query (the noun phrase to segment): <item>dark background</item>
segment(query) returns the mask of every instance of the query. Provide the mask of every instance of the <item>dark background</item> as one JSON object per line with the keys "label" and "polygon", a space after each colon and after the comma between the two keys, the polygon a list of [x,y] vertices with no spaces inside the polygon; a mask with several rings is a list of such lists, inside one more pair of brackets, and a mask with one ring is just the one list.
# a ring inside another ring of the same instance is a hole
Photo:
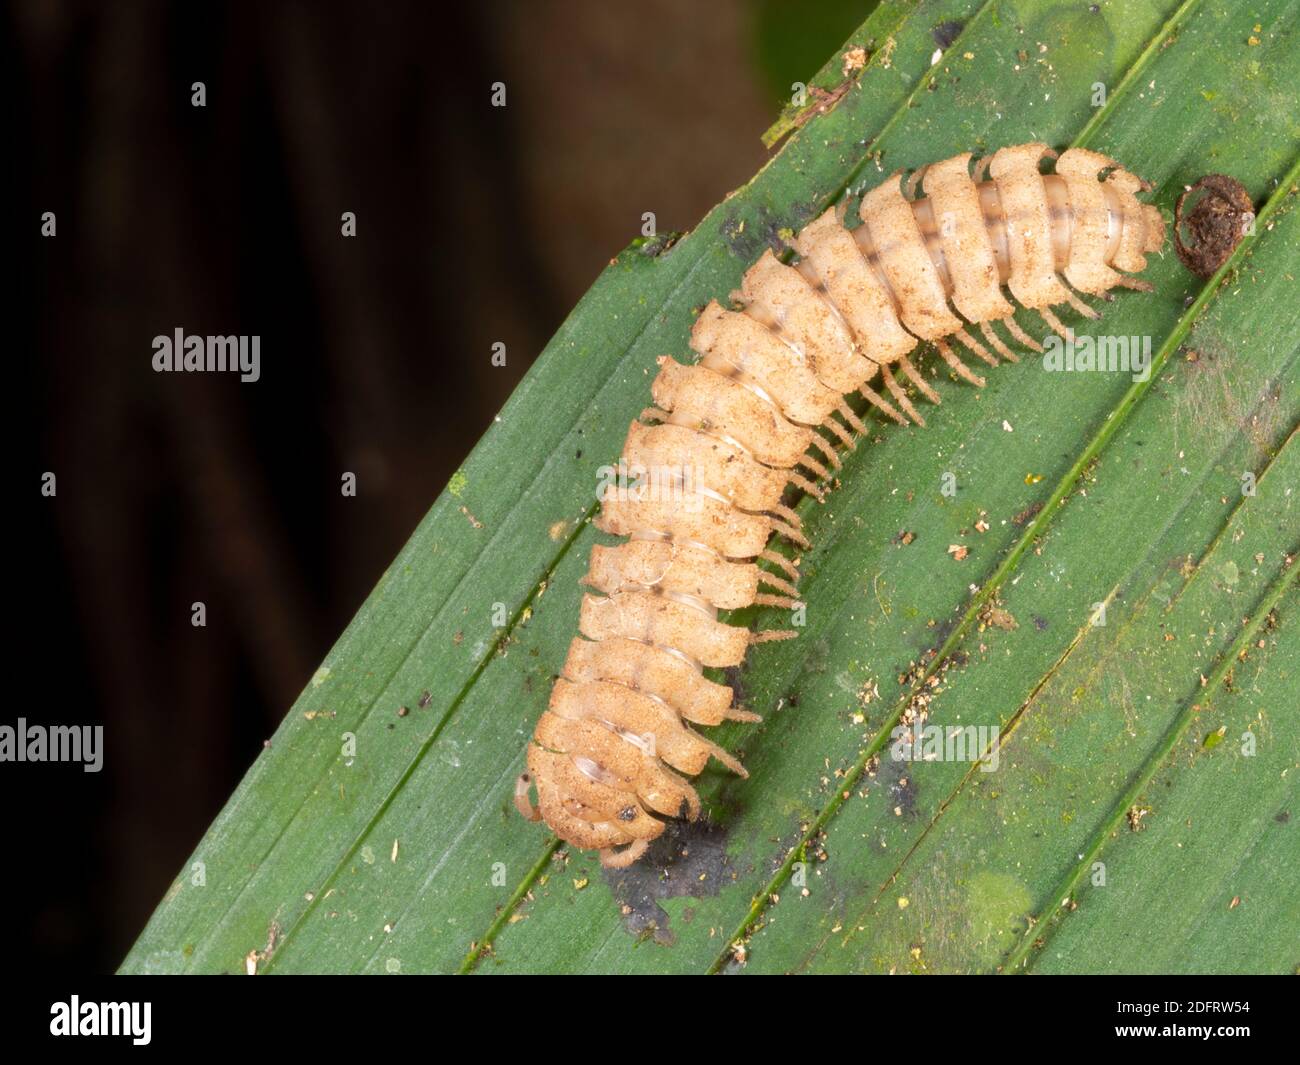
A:
{"label": "dark background", "polygon": [[[686,229],[765,161],[759,138],[796,81],[808,79],[872,6],[869,2],[581,2],[574,3],[120,3],[29,2],[9,6],[13,170],[19,187],[11,401],[20,434],[18,534],[10,548],[9,704],[0,722],[105,725],[105,768],[89,775],[76,765],[4,765],[8,910],[19,931],[10,962],[25,971],[111,971],[300,688],[555,329],[611,256],[639,234],[642,211],[655,211],[660,231]],[[262,380],[245,385],[234,375],[153,373],[151,339],[180,327],[188,333],[261,335]],[[492,82],[506,82],[508,107],[489,107]],[[358,236],[340,236],[341,212],[357,213]],[[57,237],[39,236],[43,211],[57,213]],[[507,367],[489,363],[494,340],[508,344]],[[358,497],[341,497],[343,472],[357,474]],[[207,107],[191,107],[192,82],[206,83]],[[44,472],[57,474],[57,497],[38,494]],[[191,626],[193,602],[206,603],[207,627]]]}

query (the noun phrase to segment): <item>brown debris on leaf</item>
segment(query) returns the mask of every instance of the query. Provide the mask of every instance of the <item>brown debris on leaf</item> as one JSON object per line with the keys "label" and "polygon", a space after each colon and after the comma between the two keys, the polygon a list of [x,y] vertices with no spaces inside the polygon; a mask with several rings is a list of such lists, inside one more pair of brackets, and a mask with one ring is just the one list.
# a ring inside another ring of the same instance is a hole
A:
{"label": "brown debris on leaf", "polygon": [[979,614],[979,631],[983,631],[989,627],[995,627],[1004,631],[1012,631],[1018,628],[1018,622],[1011,613],[993,601],[989,601]]}
{"label": "brown debris on leaf", "polygon": [[848,50],[843,54],[841,72],[846,79],[864,68],[869,57],[867,52],[863,47],[859,46]]}
{"label": "brown debris on leaf", "polygon": [[1220,174],[1208,174],[1186,189],[1177,202],[1175,213],[1174,238],[1175,249],[1184,266],[1199,277],[1208,279],[1224,264],[1253,224],[1255,217],[1254,207],[1244,186],[1234,178]]}
{"label": "brown debris on leaf", "polygon": [[828,113],[848,91],[853,83],[852,79],[847,79],[830,90],[814,85],[808,86],[807,93],[811,100],[808,106],[793,118],[792,125],[795,130],[801,128],[814,117]]}

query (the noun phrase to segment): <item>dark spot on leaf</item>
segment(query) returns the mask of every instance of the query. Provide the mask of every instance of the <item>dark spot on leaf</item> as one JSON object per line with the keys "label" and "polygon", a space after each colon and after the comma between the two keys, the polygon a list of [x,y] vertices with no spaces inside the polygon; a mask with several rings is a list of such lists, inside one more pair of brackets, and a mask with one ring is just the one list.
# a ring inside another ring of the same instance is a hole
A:
{"label": "dark spot on leaf", "polygon": [[654,841],[641,859],[626,869],[603,869],[603,875],[622,911],[625,929],[634,936],[650,938],[659,945],[672,946],[676,937],[669,927],[669,915],[658,903],[662,899],[683,897],[698,898],[716,896],[724,884],[733,883],[733,871],[726,854],[727,832],[721,826],[703,820],[694,822],[676,820],[668,822],[664,834]]}
{"label": "dark spot on leaf", "polygon": [[733,666],[723,669],[724,682],[733,689],[734,696],[733,705],[744,705],[748,698],[748,693],[744,684],[743,666]]}
{"label": "dark spot on leaf", "polygon": [[805,658],[805,670],[810,673],[826,673],[830,659],[830,641],[824,637],[811,642]]}
{"label": "dark spot on leaf", "polygon": [[908,818],[915,817],[918,788],[913,775],[914,763],[889,757],[881,760],[877,775],[877,782],[882,784],[887,788],[888,802],[891,808],[898,808],[902,816]]}
{"label": "dark spot on leaf", "polygon": [[782,235],[782,225],[773,220],[769,220],[763,227],[763,232],[765,244],[775,255],[780,256],[785,249],[785,239]]}
{"label": "dark spot on leaf", "polygon": [[946,49],[950,47],[962,32],[964,25],[960,20],[946,20],[932,29],[932,36],[940,48]]}
{"label": "dark spot on leaf", "polygon": [[814,219],[820,213],[818,205],[814,202],[792,202],[789,207],[789,224],[791,228],[797,231],[803,228],[806,224]]}
{"label": "dark spot on leaf", "polygon": [[642,255],[653,258],[658,257],[673,247],[681,238],[684,234],[680,232],[671,232],[642,239],[634,243]]}
{"label": "dark spot on leaf", "polygon": [[721,233],[731,253],[747,264],[755,261],[768,246],[776,252],[783,251],[785,244],[780,232],[784,227],[795,231],[809,216],[809,208],[797,204],[790,207],[791,218],[777,216],[766,206],[758,207],[759,217],[742,218],[738,216],[729,217],[721,226]]}
{"label": "dark spot on leaf", "polygon": [[1283,810],[1276,814],[1274,820],[1280,824],[1285,824],[1289,823],[1291,816],[1288,810]]}
{"label": "dark spot on leaf", "polygon": [[1037,615],[1032,615],[1033,623],[1038,631],[1045,631],[1048,627],[1048,621],[1044,618]]}
{"label": "dark spot on leaf", "polygon": [[[958,620],[953,617],[946,617],[938,621],[934,628],[929,630],[926,639],[926,644],[919,649],[918,653],[923,655],[929,647],[943,644],[956,626]],[[895,673],[903,671],[896,668]]]}
{"label": "dark spot on leaf", "polygon": [[761,247],[761,240],[755,239],[753,228],[745,219],[734,216],[725,220],[721,227],[721,233],[731,253],[742,261],[749,262],[756,259]]}

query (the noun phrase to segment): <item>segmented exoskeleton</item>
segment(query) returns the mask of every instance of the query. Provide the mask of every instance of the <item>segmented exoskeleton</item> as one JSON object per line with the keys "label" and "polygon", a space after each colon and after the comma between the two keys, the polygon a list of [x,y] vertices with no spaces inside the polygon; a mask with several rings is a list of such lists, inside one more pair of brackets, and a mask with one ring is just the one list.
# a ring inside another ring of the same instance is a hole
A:
{"label": "segmented exoskeleton", "polygon": [[[802,229],[791,245],[799,260],[786,266],[769,249],[746,271],[732,309],[711,301],[692,327],[693,366],[663,356],[652,390],[655,405],[633,422],[622,454],[629,468],[657,472],[652,491],[607,487],[597,526],[627,539],[615,547],[594,547],[582,606],[579,631],[526,753],[528,769],[516,784],[516,805],[529,819],[544,819],[563,841],[599,852],[606,866],[630,865],[666,827],[662,817],[698,817],[700,800],[686,777],[698,774],[711,756],[743,776],[741,763],[689,726],[759,718],[732,705],[732,689],[705,678],[701,667],[739,666],[750,644],[795,636],[794,631],[750,631],[717,621],[717,612],[753,605],[796,606],[798,567],[768,545],[775,536],[806,547],[798,514],[781,500],[789,485],[815,495],[866,426],[844,398],[855,393],[898,424],[925,424],[904,384],[937,405],[940,397],[907,356],[920,340],[929,341],[951,371],[977,387],[985,383],[953,350],[959,345],[990,366],[1019,360],[993,325],[1027,348],[1043,350],[1012,318],[1017,305],[1038,313],[1052,332],[1073,339],[1052,308],[1064,304],[1090,319],[1099,316],[1078,293],[1105,297],[1117,285],[1146,291],[1151,285],[1132,277],[1163,244],[1165,224],[1158,209],[1135,198],[1149,187],[1103,155],[1080,148],[1057,154],[1039,142],[1000,149],[973,167],[970,152],[926,166],[904,181],[898,172],[862,197],[859,226],[850,231],[833,208]],[[1039,171],[1044,158],[1056,159],[1053,175]]]}

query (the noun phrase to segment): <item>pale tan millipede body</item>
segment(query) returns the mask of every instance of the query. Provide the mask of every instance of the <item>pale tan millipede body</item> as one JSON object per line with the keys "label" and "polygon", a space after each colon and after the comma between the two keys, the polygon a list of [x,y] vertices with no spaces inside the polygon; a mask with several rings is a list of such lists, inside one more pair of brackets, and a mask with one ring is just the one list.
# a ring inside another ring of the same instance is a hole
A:
{"label": "pale tan millipede body", "polygon": [[[691,727],[759,717],[732,705],[732,689],[705,678],[701,668],[739,666],[750,644],[795,636],[795,631],[751,631],[719,622],[716,612],[753,605],[797,606],[797,566],[768,545],[773,536],[806,547],[797,513],[780,501],[788,486],[815,494],[865,427],[844,398],[858,394],[893,421],[925,425],[905,385],[937,404],[940,397],[907,357],[920,340],[929,341],[954,373],[978,387],[985,383],[953,350],[958,344],[989,365],[1019,360],[993,327],[996,322],[1019,344],[1043,350],[1011,317],[1017,308],[1033,309],[1052,332],[1073,339],[1051,308],[1063,304],[1092,319],[1098,315],[1078,294],[1105,297],[1117,285],[1147,291],[1151,285],[1131,277],[1164,242],[1160,210],[1135,198],[1149,187],[1103,155],[1079,148],[1057,155],[1040,142],[1000,149],[973,168],[970,152],[924,167],[904,184],[897,172],[862,198],[859,226],[849,231],[833,208],[802,229],[793,242],[797,265],[784,265],[769,249],[746,271],[731,310],[715,301],[703,309],[692,329],[693,366],[663,356],[652,389],[654,404],[632,423],[622,456],[630,469],[655,472],[651,490],[605,489],[598,529],[626,538],[616,546],[594,546],[580,616],[579,631],[530,744],[514,799],[521,812],[580,849],[598,849],[604,865],[622,867],[638,859],[673,817],[697,818],[701,802],[689,781],[713,758],[744,777],[739,761]],[[1056,158],[1054,175],[1039,172],[1044,158]]]}

